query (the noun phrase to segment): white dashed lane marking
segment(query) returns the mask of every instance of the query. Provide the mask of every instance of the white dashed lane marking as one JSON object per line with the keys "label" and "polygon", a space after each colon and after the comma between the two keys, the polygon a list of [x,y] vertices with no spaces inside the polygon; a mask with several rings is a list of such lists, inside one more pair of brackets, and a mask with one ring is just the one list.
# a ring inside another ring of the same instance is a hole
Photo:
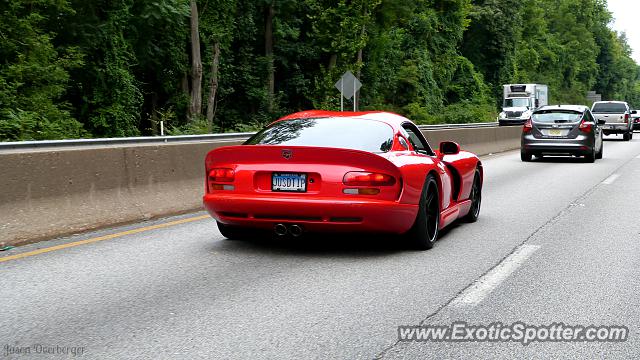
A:
{"label": "white dashed lane marking", "polygon": [[487,273],[467,288],[451,302],[451,306],[458,307],[473,307],[480,303],[496,288],[503,282],[525,262],[541,246],[535,245],[522,245]]}

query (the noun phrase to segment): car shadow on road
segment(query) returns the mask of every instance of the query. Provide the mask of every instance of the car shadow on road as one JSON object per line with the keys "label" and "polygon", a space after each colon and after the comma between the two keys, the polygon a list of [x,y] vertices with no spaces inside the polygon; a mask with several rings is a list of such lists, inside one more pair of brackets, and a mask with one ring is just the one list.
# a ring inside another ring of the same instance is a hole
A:
{"label": "car shadow on road", "polygon": [[307,234],[294,238],[289,236],[279,237],[270,233],[262,233],[243,240],[224,240],[225,251],[244,251],[248,252],[273,253],[316,256],[374,257],[388,255],[411,250],[405,240],[399,236],[383,234]]}
{"label": "car shadow on road", "polygon": [[586,163],[585,159],[580,157],[562,156],[545,156],[541,158],[538,158],[534,157],[532,161],[532,162],[537,163],[535,162],[544,163]]}
{"label": "car shadow on road", "polygon": [[[242,240],[231,240],[225,239],[221,242],[216,242],[215,251],[228,251],[252,253],[258,252],[263,254],[296,255],[306,256],[375,257],[386,256],[406,252],[422,252],[413,247],[407,239],[402,236],[390,234],[340,233],[333,233],[313,234],[307,233],[302,236],[295,238],[289,236],[279,237],[271,233],[259,233],[249,238]],[[461,221],[457,221],[440,231],[438,242],[446,241],[448,233],[462,225]],[[434,249],[426,251],[436,251],[438,245],[436,244]]]}

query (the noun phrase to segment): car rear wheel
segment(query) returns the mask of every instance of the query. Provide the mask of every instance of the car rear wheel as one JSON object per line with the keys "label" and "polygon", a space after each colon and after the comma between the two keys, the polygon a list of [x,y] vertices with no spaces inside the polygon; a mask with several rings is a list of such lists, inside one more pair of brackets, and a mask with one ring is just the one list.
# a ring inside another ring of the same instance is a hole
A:
{"label": "car rear wheel", "polygon": [[230,225],[224,224],[217,221],[217,225],[220,232],[224,237],[230,240],[241,240],[246,239],[250,235],[250,231],[248,229]]}
{"label": "car rear wheel", "polygon": [[601,146],[597,154],[596,155],[596,159],[601,159],[603,158],[603,154],[604,142],[601,142]]}
{"label": "car rear wheel", "polygon": [[624,141],[628,141],[630,140],[630,136],[629,132],[627,132],[623,134],[623,139]]}
{"label": "car rear wheel", "polygon": [[532,154],[528,153],[524,151],[521,151],[521,161],[526,162],[530,162],[532,159]]}
{"label": "car rear wheel", "polygon": [[482,186],[481,177],[479,169],[476,169],[475,173],[474,180],[469,199],[471,200],[471,206],[468,214],[466,215],[465,220],[468,222],[476,222],[479,216],[481,203],[481,198]]}
{"label": "car rear wheel", "polygon": [[440,213],[439,195],[437,183],[433,175],[429,174],[426,179],[420,199],[418,213],[414,224],[407,234],[408,239],[413,247],[420,250],[424,250],[431,249],[437,239],[439,229]]}
{"label": "car rear wheel", "polygon": [[591,149],[591,152],[587,155],[585,157],[585,162],[590,163],[594,163],[596,158],[595,143],[594,145]]}

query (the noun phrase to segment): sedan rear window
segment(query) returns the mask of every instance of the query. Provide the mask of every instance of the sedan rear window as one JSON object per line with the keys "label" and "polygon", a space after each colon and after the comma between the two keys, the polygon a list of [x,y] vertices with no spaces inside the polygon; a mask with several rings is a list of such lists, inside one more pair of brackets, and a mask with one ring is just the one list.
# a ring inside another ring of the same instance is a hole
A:
{"label": "sedan rear window", "polygon": [[535,112],[532,116],[532,121],[539,123],[571,123],[579,121],[581,118],[582,113],[578,112],[565,110],[566,111],[558,110],[554,110],[550,111],[545,111]]}
{"label": "sedan rear window", "polygon": [[321,118],[317,119],[296,119],[280,121],[262,130],[246,141],[244,145],[257,145],[261,144],[274,145],[311,146],[353,149],[376,153],[387,152],[392,148],[394,134],[392,127],[383,122],[353,118]]}
{"label": "sedan rear window", "polygon": [[595,113],[624,113],[628,110],[627,109],[626,105],[621,103],[596,103],[593,107],[592,112]]}

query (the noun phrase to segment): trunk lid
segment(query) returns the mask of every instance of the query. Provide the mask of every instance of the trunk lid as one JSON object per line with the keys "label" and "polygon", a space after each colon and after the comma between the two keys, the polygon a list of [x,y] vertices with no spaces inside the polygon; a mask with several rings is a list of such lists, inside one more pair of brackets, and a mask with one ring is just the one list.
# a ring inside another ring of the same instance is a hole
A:
{"label": "trunk lid", "polygon": [[604,120],[608,123],[626,123],[625,118],[625,113],[618,113],[614,114],[608,113],[593,113],[594,116],[596,120]]}
{"label": "trunk lid", "polygon": [[550,123],[532,122],[533,127],[532,134],[537,138],[546,138],[553,139],[557,138],[572,139],[576,138],[580,133],[580,121],[576,122],[571,122],[557,121],[559,122]]}
{"label": "trunk lid", "polygon": [[[377,154],[358,150],[334,148],[295,146],[265,145],[239,145],[214,149],[208,153],[205,161],[208,183],[212,180],[209,176],[213,168],[233,169],[235,176],[233,182],[227,184],[233,186],[232,192],[236,194],[282,197],[346,197],[345,189],[376,188],[380,190],[378,194],[365,195],[355,194],[354,198],[363,196],[383,200],[397,200],[400,196],[402,181],[399,169],[388,160]],[[368,172],[388,175],[394,178],[394,184],[382,186],[346,186],[342,180],[347,172]],[[210,184],[206,190],[212,192]]]}

